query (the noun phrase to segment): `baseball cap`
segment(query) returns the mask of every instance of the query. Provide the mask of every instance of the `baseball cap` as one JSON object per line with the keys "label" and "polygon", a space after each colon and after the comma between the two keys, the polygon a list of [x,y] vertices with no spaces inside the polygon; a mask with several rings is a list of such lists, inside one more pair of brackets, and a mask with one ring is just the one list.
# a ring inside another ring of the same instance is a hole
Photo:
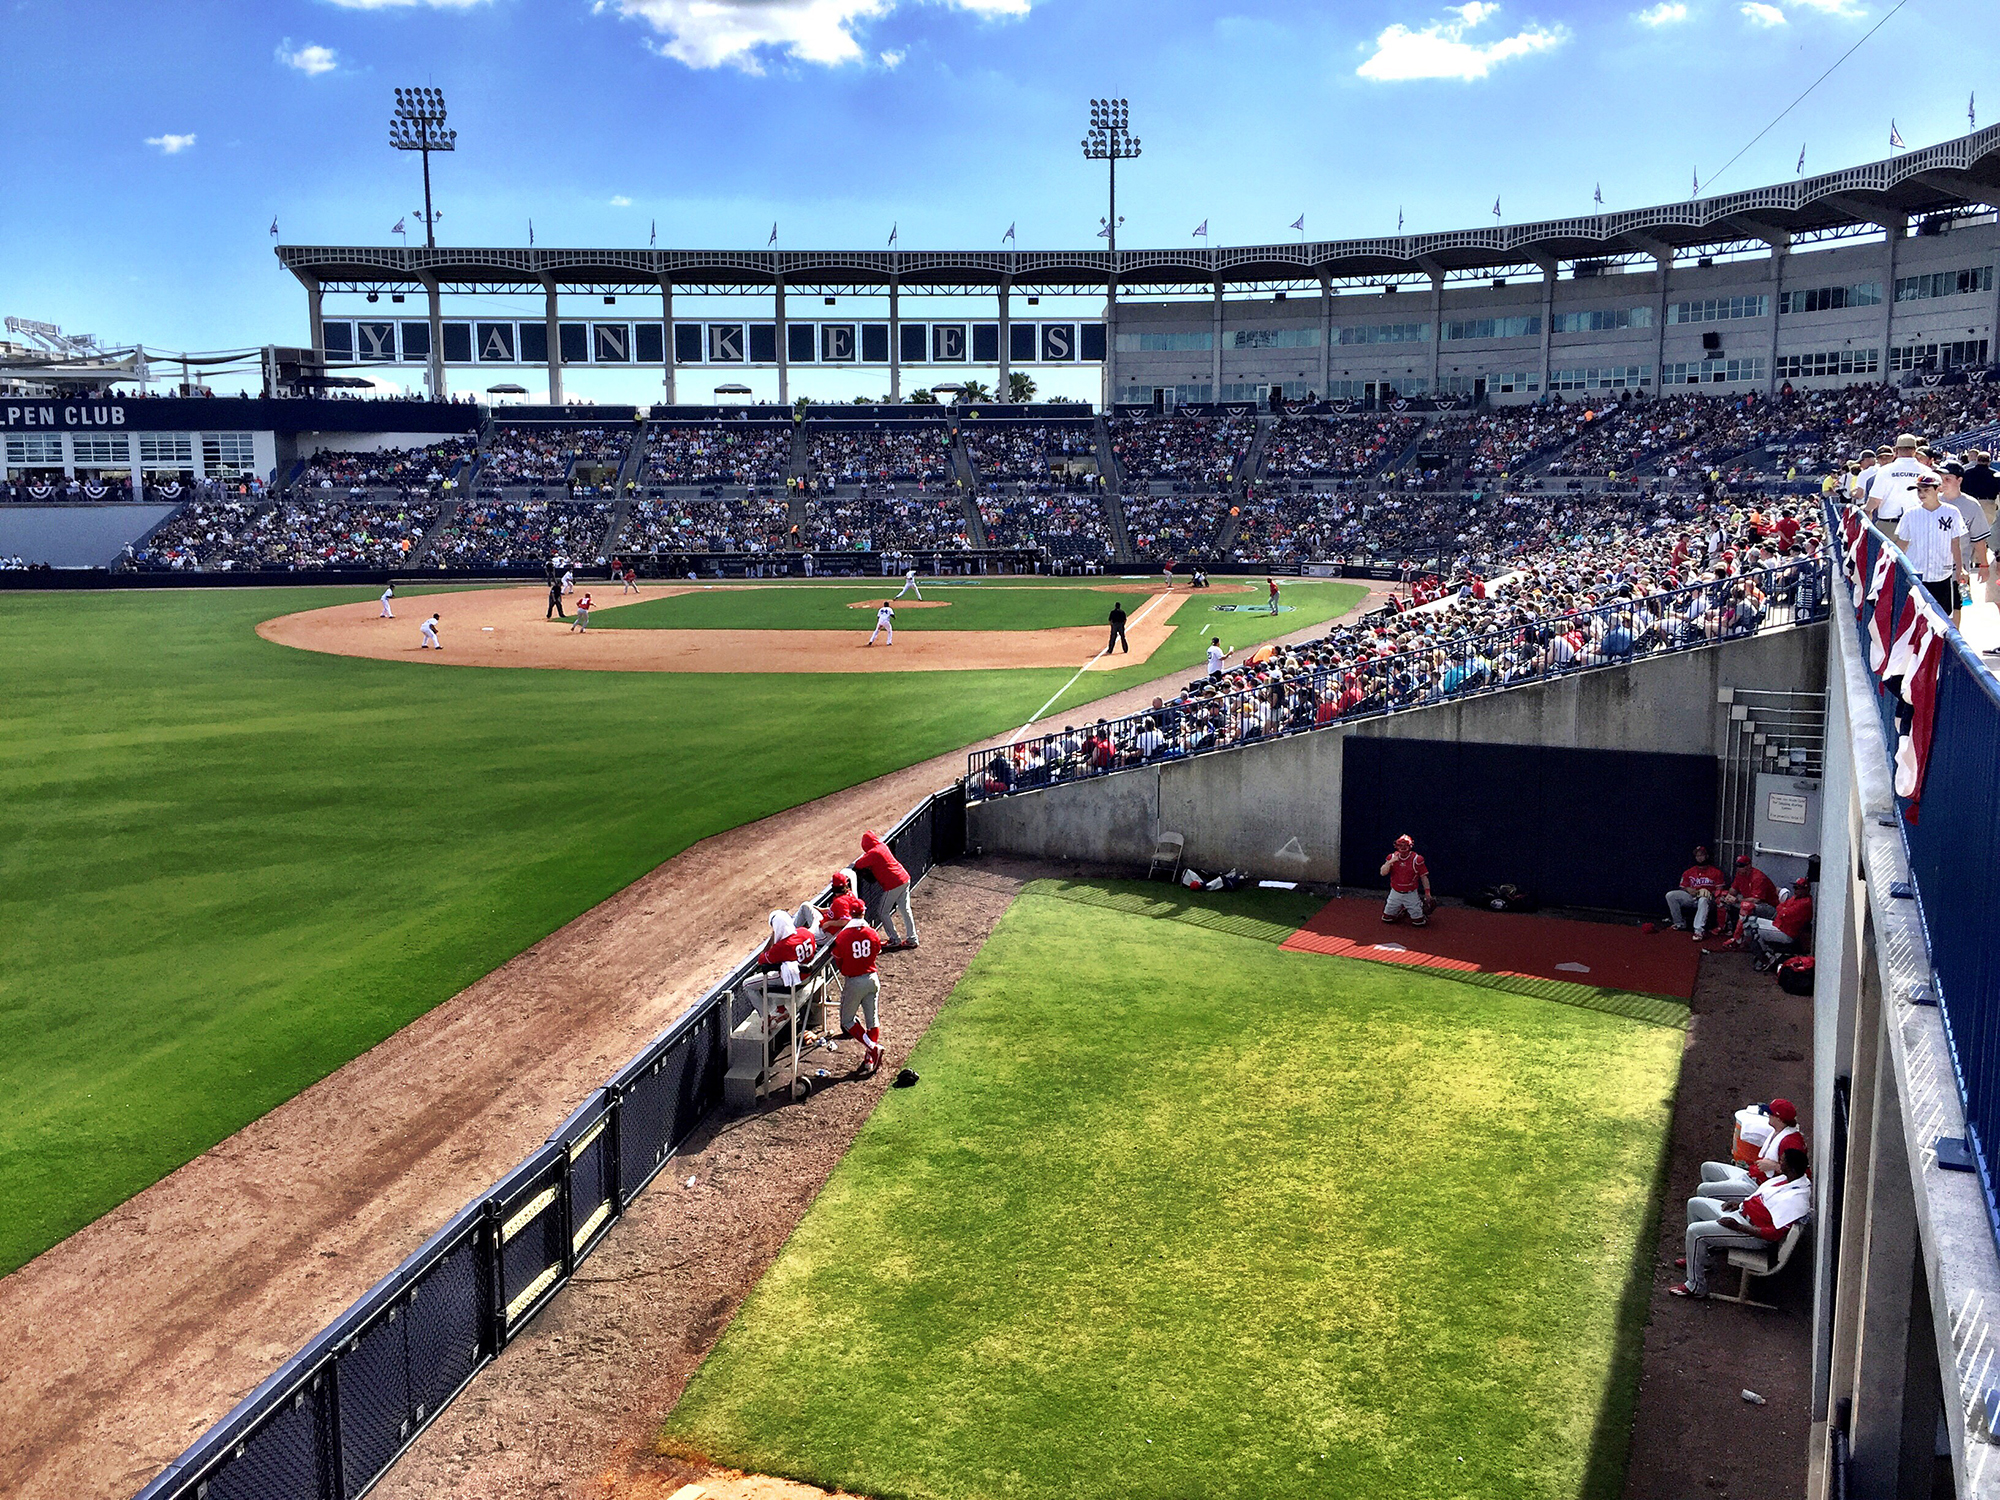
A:
{"label": "baseball cap", "polygon": [[1895,449],[1889,445],[1883,445],[1876,450],[1878,458],[1884,455],[1893,456]]}
{"label": "baseball cap", "polygon": [[1736,858],[1735,863],[1737,867],[1745,867],[1751,865],[1752,862],[1750,856],[1746,854],[1739,854]]}
{"label": "baseball cap", "polygon": [[1919,477],[1915,482],[1917,488],[1938,487],[1941,481],[1936,474],[1926,474]]}
{"label": "baseball cap", "polygon": [[1775,1098],[1769,1104],[1768,1113],[1773,1117],[1788,1125],[1795,1125],[1798,1117],[1796,1107],[1789,1099]]}
{"label": "baseball cap", "polygon": [[1963,477],[1966,471],[1964,464],[1956,460],[1947,460],[1939,466],[1939,472],[1943,475],[1948,475],[1958,477]]}
{"label": "baseball cap", "polygon": [[848,878],[844,870],[837,870],[830,878],[830,887],[836,890],[845,890],[848,886]]}

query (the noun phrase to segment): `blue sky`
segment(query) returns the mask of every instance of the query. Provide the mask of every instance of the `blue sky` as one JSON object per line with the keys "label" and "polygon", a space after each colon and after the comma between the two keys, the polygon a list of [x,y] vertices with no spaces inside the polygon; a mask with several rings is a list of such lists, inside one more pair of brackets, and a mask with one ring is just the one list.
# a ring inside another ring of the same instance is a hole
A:
{"label": "blue sky", "polygon": [[[775,220],[782,247],[881,247],[895,222],[903,248],[996,246],[1011,221],[1021,249],[1090,244],[1103,208],[1103,169],[1077,147],[1092,94],[1125,95],[1145,154],[1119,173],[1123,245],[1186,245],[1203,219],[1218,245],[1282,239],[1301,212],[1312,238],[1415,231],[1489,224],[1496,194],[1508,221],[1590,211],[1598,183],[1611,209],[1685,198],[1893,5],[1895,0],[1503,0],[1360,0],[1335,6],[981,0],[14,0],[4,45],[25,108],[0,125],[11,200],[0,222],[0,310],[119,340],[195,350],[303,340],[304,296],[270,256],[272,218],[288,243],[394,243],[389,227],[421,203],[417,160],[386,145],[392,87],[427,82],[447,91],[460,150],[434,162],[443,242],[521,244],[533,219],[537,244],[642,245],[656,220],[661,246],[762,247]],[[1803,141],[1810,172],[1885,156],[1891,114],[1912,147],[1963,132],[1968,91],[1994,74],[1990,11],[1973,0],[1912,3],[1715,185],[1722,191],[1790,177]],[[2000,79],[1980,115],[2000,121]]]}

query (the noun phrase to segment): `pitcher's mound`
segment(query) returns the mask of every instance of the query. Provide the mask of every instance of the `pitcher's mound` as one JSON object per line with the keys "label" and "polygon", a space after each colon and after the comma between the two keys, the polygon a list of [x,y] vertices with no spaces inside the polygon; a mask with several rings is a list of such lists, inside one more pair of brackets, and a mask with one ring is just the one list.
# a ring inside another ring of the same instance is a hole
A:
{"label": "pitcher's mound", "polygon": [[[891,599],[891,607],[899,611],[905,609],[921,609],[950,607],[952,601],[929,601],[915,600],[904,602]],[[861,600],[848,603],[846,607],[850,609],[872,611],[878,607],[878,602],[871,600]]]}

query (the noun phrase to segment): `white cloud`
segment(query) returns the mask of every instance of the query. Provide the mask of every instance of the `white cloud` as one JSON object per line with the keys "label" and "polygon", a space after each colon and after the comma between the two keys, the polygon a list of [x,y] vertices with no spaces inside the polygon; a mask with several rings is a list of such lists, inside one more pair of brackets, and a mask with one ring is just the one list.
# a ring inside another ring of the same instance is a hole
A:
{"label": "white cloud", "polygon": [[1689,13],[1687,5],[1676,0],[1661,0],[1657,4],[1634,15],[1633,19],[1640,24],[1650,28],[1657,28],[1682,22],[1688,18]]}
{"label": "white cloud", "polygon": [[289,37],[285,38],[275,52],[280,62],[309,76],[316,76],[335,70],[339,64],[335,50],[311,43],[293,50]]}
{"label": "white cloud", "polygon": [[1470,0],[1467,4],[1445,8],[1455,19],[1434,22],[1414,31],[1398,23],[1384,29],[1375,40],[1375,51],[1357,69],[1357,76],[1379,82],[1440,78],[1468,81],[1485,78],[1497,64],[1557,48],[1569,38],[1567,28],[1530,26],[1513,35],[1487,42],[1468,41],[1465,35],[1496,15],[1502,7],[1484,0]]}
{"label": "white cloud", "polygon": [[614,195],[609,201],[609,206],[617,208],[626,208],[632,205],[633,200],[626,195]]}
{"label": "white cloud", "polygon": [[170,134],[147,138],[144,143],[157,148],[164,154],[170,155],[178,154],[193,147],[196,140],[195,134]]}
{"label": "white cloud", "polygon": [[886,69],[894,70],[905,60],[906,52],[901,49],[882,51],[879,55],[879,60]]}
{"label": "white cloud", "polygon": [[1759,0],[1750,0],[1739,7],[1742,15],[1755,25],[1766,28],[1778,27],[1787,24],[1787,19],[1783,11],[1776,6]]}
{"label": "white cloud", "polygon": [[[706,69],[729,65],[750,73],[762,73],[764,54],[773,52],[807,62],[830,66],[859,62],[865,56],[854,34],[858,26],[889,14],[900,0],[612,0],[622,18],[642,20],[661,36],[655,50],[691,67]],[[941,0],[947,5],[984,17],[1016,17],[1028,15],[1033,0]],[[880,55],[888,67],[891,54],[900,62],[901,53]]]}

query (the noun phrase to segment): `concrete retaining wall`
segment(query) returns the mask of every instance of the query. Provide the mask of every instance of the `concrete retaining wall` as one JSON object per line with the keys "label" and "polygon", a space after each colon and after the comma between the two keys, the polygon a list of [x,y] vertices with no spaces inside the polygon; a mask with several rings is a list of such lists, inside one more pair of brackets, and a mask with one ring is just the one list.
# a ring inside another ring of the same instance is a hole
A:
{"label": "concrete retaining wall", "polygon": [[1476,698],[976,804],[968,812],[968,841],[984,850],[1047,859],[1144,866],[1161,829],[1185,835],[1187,864],[1205,873],[1234,866],[1261,877],[1337,882],[1340,866],[1344,742],[1358,736],[1721,756],[1727,711],[1716,699],[1721,687],[1817,691],[1825,682],[1826,626],[1815,624]]}
{"label": "concrete retaining wall", "polygon": [[177,508],[170,504],[107,504],[95,505],[44,506],[24,505],[0,505],[0,556],[20,555],[30,564],[44,563],[61,568],[109,566],[121,553],[125,545],[135,541]]}

